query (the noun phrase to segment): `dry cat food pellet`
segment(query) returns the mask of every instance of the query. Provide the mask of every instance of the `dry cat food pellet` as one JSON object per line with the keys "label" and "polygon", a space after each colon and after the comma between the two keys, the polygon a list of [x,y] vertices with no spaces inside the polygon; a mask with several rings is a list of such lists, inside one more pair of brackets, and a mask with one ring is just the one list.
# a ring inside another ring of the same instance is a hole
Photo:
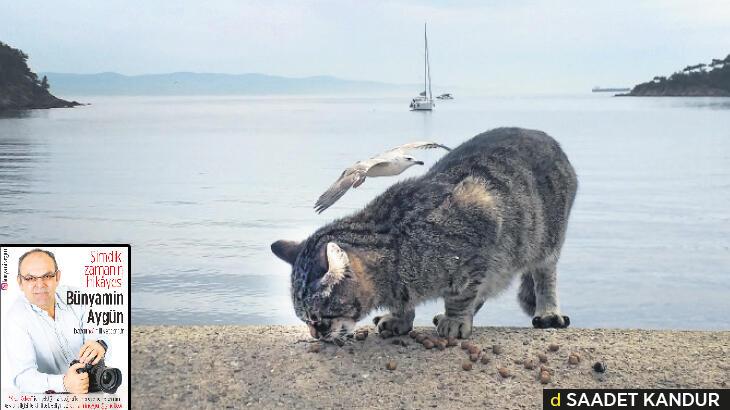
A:
{"label": "dry cat food pellet", "polygon": [[576,365],[580,362],[580,358],[577,354],[573,353],[569,356],[568,362],[572,365]]}
{"label": "dry cat food pellet", "polygon": [[458,342],[456,338],[452,336],[447,338],[447,346],[450,347],[457,346],[458,344]]}
{"label": "dry cat food pellet", "polygon": [[560,346],[556,344],[550,344],[548,348],[550,350],[548,351],[554,352],[558,351]]}
{"label": "dry cat food pellet", "polygon": [[536,368],[536,364],[534,360],[533,359],[529,359],[524,361],[524,365],[525,369],[532,370]]}
{"label": "dry cat food pellet", "polygon": [[503,352],[503,348],[499,345],[493,345],[492,350],[495,355],[498,355],[502,353]]}
{"label": "dry cat food pellet", "polygon": [[489,357],[485,355],[484,354],[481,358],[481,363],[484,364],[488,364],[490,361]]}
{"label": "dry cat food pellet", "polygon": [[472,363],[468,361],[466,361],[462,363],[462,369],[466,371],[468,371],[472,370]]}
{"label": "dry cat food pellet", "polygon": [[594,371],[595,371],[599,373],[603,373],[606,371],[607,367],[605,363],[600,362],[596,362],[593,366]]}
{"label": "dry cat food pellet", "polygon": [[434,347],[434,346],[433,342],[429,339],[425,339],[423,342],[423,346],[427,349],[430,349]]}
{"label": "dry cat food pellet", "polygon": [[393,360],[389,360],[386,366],[387,370],[388,370],[392,371],[396,369],[397,365],[395,361]]}
{"label": "dry cat food pellet", "polygon": [[543,353],[539,353],[538,356],[540,362],[543,363],[547,363],[548,360],[547,355],[546,355]]}
{"label": "dry cat food pellet", "polygon": [[471,362],[475,362],[479,359],[479,355],[475,353],[476,354],[470,354],[469,358]]}
{"label": "dry cat food pellet", "polygon": [[553,370],[545,366],[540,366],[540,371],[543,372],[548,372],[549,374],[553,374]]}
{"label": "dry cat food pellet", "polygon": [[507,378],[511,377],[511,373],[508,369],[504,367],[500,367],[498,370],[498,372],[502,378]]}
{"label": "dry cat food pellet", "polygon": [[550,382],[551,377],[549,372],[547,371],[541,371],[540,376],[540,381],[542,384],[546,384]]}

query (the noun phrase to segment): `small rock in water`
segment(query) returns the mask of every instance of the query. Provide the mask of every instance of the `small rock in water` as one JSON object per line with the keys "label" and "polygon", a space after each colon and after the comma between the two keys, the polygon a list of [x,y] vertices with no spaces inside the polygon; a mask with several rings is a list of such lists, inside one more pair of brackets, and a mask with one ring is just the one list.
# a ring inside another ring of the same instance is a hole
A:
{"label": "small rock in water", "polygon": [[549,372],[547,371],[541,371],[540,376],[540,381],[542,384],[546,384],[550,382],[551,376]]}
{"label": "small rock in water", "polygon": [[605,363],[601,362],[595,362],[593,366],[593,370],[598,373],[603,373],[606,371],[607,367]]}
{"label": "small rock in water", "polygon": [[468,371],[472,370],[472,363],[468,361],[466,361],[462,363],[462,369],[466,371]]}
{"label": "small rock in water", "polygon": [[396,369],[397,365],[395,361],[393,360],[389,360],[386,366],[387,370],[388,370],[392,371]]}
{"label": "small rock in water", "polygon": [[512,376],[510,370],[504,367],[500,367],[498,370],[498,372],[502,378],[508,378]]}
{"label": "small rock in water", "polygon": [[503,350],[502,346],[498,345],[494,345],[493,344],[492,351],[495,355],[499,355],[500,354],[504,351]]}
{"label": "small rock in water", "polygon": [[548,351],[554,352],[558,351],[560,346],[557,344],[550,344],[548,348],[550,350]]}
{"label": "small rock in water", "polygon": [[540,353],[537,355],[540,362],[543,363],[547,363],[548,360],[547,355],[544,354],[544,353]]}

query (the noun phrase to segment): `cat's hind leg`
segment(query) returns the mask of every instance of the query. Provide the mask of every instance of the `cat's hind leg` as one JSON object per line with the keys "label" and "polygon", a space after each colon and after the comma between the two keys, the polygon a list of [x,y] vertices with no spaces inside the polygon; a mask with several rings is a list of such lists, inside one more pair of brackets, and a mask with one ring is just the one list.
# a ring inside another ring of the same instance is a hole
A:
{"label": "cat's hind leg", "polygon": [[[466,292],[465,294],[445,297],[445,313],[434,316],[433,322],[437,329],[438,334],[443,337],[447,337],[468,338],[472,333],[473,317],[475,312],[476,292]],[[484,302],[480,301],[479,307]]]}
{"label": "cat's hind leg", "polygon": [[[534,315],[532,323],[535,328],[565,328],[569,326],[570,320],[568,316],[562,315],[560,311],[557,290],[557,280],[556,265],[557,261],[551,261],[529,270],[526,275],[530,274],[534,287]],[[529,292],[526,288],[524,293],[521,288],[520,294],[520,298],[523,308],[527,307],[529,308],[531,304],[529,300],[522,301],[522,297],[530,297]],[[526,276],[523,276],[523,285],[528,286],[530,281]]]}

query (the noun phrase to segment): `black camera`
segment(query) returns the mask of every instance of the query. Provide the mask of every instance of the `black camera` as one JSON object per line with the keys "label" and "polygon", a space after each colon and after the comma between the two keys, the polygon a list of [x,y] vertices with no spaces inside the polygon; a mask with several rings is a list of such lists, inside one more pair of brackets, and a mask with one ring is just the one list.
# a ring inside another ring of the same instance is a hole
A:
{"label": "black camera", "polygon": [[[91,393],[101,391],[111,394],[114,394],[122,382],[122,376],[121,371],[117,368],[106,367],[102,358],[95,366],[89,363],[76,370],[78,374],[85,372],[89,374],[89,387],[88,392]],[[77,360],[72,360],[71,365],[72,366],[80,361]]]}

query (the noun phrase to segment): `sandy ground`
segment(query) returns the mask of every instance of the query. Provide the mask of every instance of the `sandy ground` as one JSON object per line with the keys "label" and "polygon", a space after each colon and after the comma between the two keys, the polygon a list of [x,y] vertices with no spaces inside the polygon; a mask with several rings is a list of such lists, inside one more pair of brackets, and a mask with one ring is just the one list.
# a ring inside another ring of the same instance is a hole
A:
{"label": "sandy ground", "polygon": [[[314,343],[303,326],[135,326],[132,337],[132,408],[382,408],[386,409],[473,408],[542,409],[542,388],[727,388],[730,381],[730,332],[665,331],[590,329],[539,330],[526,328],[476,328],[471,338],[490,363],[475,362],[471,371],[463,371],[462,364],[470,358],[460,346],[429,350],[408,336],[382,340],[369,325],[370,335],[363,341],[353,341],[340,348],[332,344],[322,345],[319,352],[309,352]],[[538,362],[538,353],[545,354],[552,373],[550,382],[542,384],[539,379],[539,368],[529,371],[522,363],[526,358]],[[596,373],[592,367],[599,360],[608,366],[604,373]],[[506,367],[513,376],[505,378],[498,373],[498,367]],[[570,353],[578,353],[579,364],[569,364]],[[419,332],[435,336],[432,328],[416,328]],[[395,361],[396,370],[385,369],[389,360]],[[551,343],[560,346],[554,353],[548,349]],[[500,354],[494,354],[493,345],[499,345]],[[401,339],[406,344],[393,344],[394,339]]]}

